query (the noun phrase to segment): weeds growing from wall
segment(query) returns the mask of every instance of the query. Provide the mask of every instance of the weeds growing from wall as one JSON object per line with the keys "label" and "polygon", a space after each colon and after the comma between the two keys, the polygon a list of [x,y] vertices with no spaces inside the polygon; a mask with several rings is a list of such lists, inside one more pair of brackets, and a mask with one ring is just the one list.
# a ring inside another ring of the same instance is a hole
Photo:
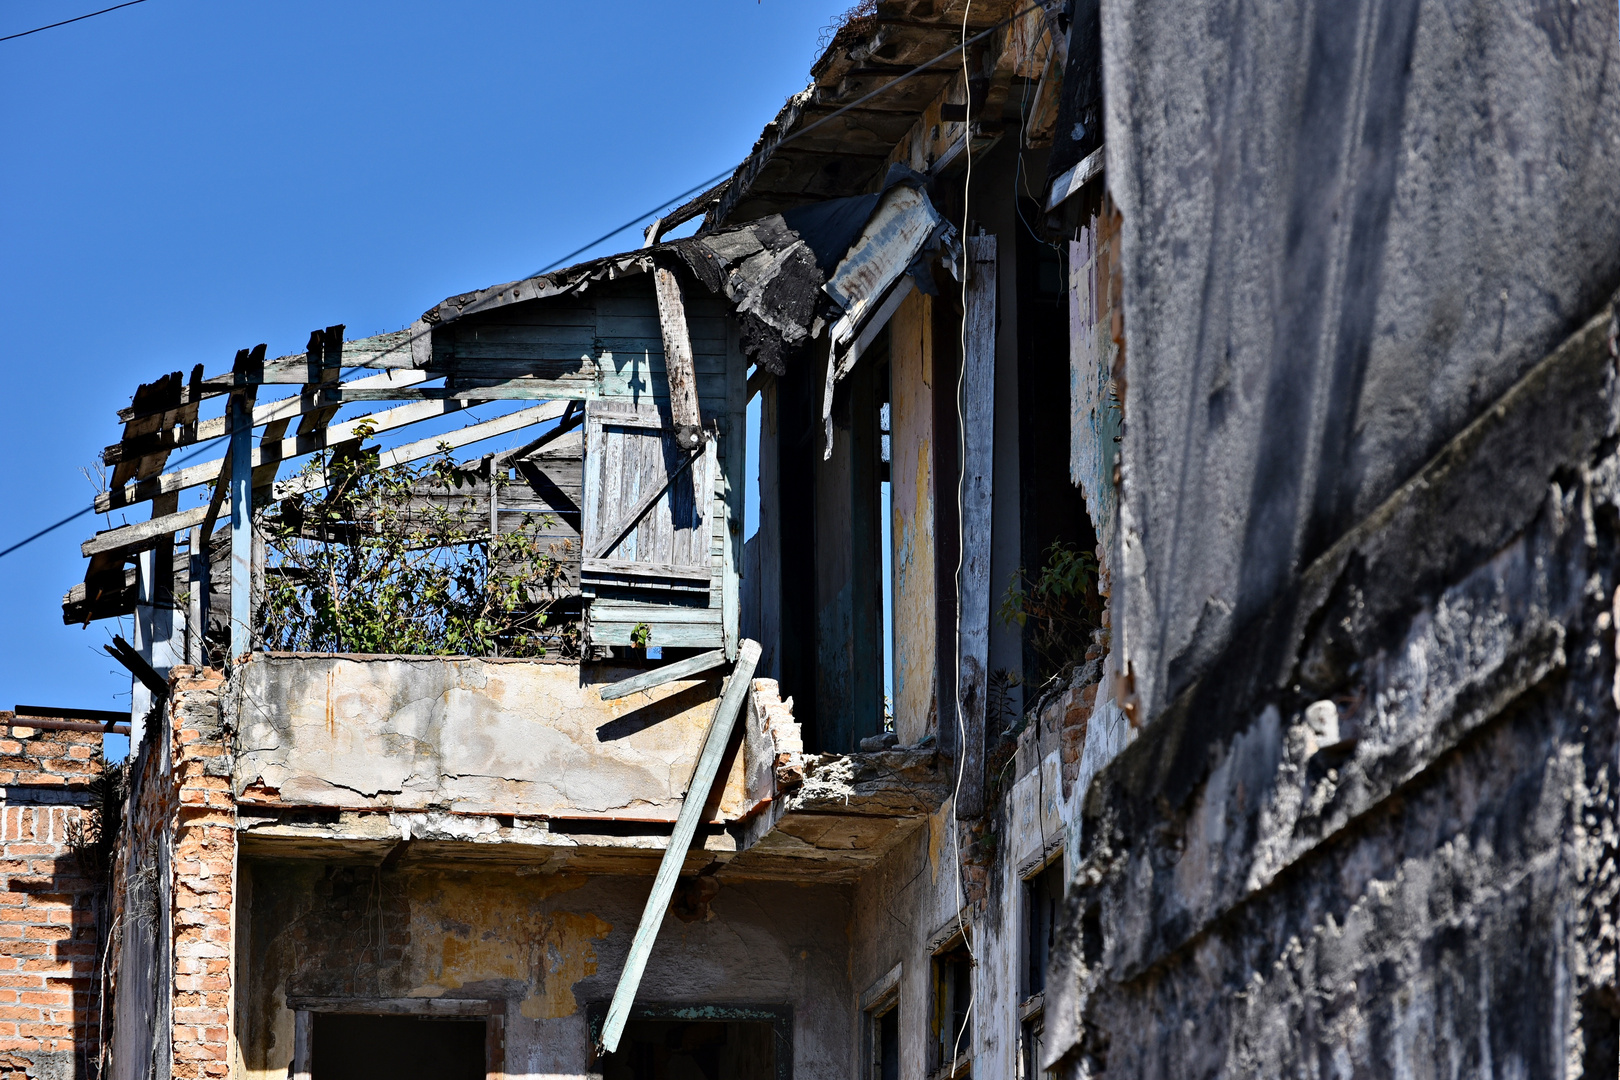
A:
{"label": "weeds growing from wall", "polygon": [[1015,572],[1001,601],[999,616],[1005,625],[1020,627],[1038,660],[1035,688],[1039,689],[1074,666],[1083,662],[1094,631],[1100,623],[1101,599],[1097,591],[1098,564],[1094,554],[1059,540],[1046,549],[1041,567],[1032,575],[1024,567]]}
{"label": "weeds growing from wall", "polygon": [[66,843],[88,876],[96,882],[105,883],[110,879],[122,827],[129,777],[127,762],[113,762],[100,758],[99,773],[89,784],[89,801],[83,814],[67,821]]}

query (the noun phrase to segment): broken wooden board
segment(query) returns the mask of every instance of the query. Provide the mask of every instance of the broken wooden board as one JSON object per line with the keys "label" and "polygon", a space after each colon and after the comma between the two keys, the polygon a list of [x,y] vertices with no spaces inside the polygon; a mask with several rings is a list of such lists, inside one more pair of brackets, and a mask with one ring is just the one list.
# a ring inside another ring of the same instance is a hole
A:
{"label": "broken wooden board", "polygon": [[653,272],[676,445],[679,449],[689,452],[694,451],[702,442],[702,429],[692,346],[680,284],[674,273],[667,268],[659,267]]}
{"label": "broken wooden board", "polygon": [[602,1046],[608,1053],[616,1050],[659,929],[665,917],[678,878],[712,788],[738,716],[747,698],[760,653],[759,643],[745,639],[739,649],[736,667],[726,684],[695,766],[668,846],[663,857],[601,1032]]}

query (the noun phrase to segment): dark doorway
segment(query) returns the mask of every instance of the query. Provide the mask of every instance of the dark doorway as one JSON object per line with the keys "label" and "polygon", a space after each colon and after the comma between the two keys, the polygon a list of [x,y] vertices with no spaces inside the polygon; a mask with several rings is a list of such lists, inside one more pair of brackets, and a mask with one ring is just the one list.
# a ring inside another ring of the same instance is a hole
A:
{"label": "dark doorway", "polygon": [[486,1080],[486,1021],[479,1019],[443,1019],[408,1016],[317,1013],[313,1016],[312,1080]]}
{"label": "dark doorway", "polygon": [[703,1021],[634,1019],[627,1023],[617,1051],[603,1059],[601,1074],[604,1080],[774,1080],[778,1076],[776,1052],[776,1026],[772,1021],[708,1020]]}

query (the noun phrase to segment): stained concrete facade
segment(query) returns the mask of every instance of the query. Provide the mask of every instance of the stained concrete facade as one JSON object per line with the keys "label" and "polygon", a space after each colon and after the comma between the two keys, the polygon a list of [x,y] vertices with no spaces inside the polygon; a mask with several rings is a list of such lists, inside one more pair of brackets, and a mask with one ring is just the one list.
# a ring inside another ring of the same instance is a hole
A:
{"label": "stained concrete facade", "polygon": [[[387,868],[330,862],[250,860],[243,866],[245,923],[238,955],[238,1076],[259,1078],[286,1077],[294,1050],[294,1006],[302,999],[476,999],[496,1002],[504,1019],[504,1073],[514,1076],[589,1076],[591,1044],[584,1005],[609,1000],[647,896],[649,877],[552,873],[539,868],[417,865],[409,856]],[[851,913],[848,885],[728,880],[694,922],[668,915],[643,983],[645,1000],[690,1006],[758,1004],[791,1008],[793,1065],[797,1076],[844,1075],[852,1038],[849,973],[842,954],[825,946],[845,935]]]}
{"label": "stained concrete facade", "polygon": [[[683,208],[708,238],[453,297],[418,324],[430,346],[487,325],[558,325],[584,288],[609,282],[620,299],[672,252],[715,297],[713,341],[750,342],[724,384],[761,400],[760,532],[748,542],[737,615],[765,653],[666,912],[636,1002],[690,1019],[775,1016],[779,1076],[1005,1080],[1112,1077],[1613,1076],[1620,1047],[1617,977],[1620,545],[1620,242],[1616,11],[1550,2],[1240,5],[1109,0],[1024,11],[1011,4],[894,0],[853,16],[729,182]],[[606,685],[657,669],[651,658],[512,659],[256,654],[221,669],[173,668],[165,711],[139,751],[116,894],[140,913],[114,949],[114,1071],[161,1076],[301,1076],[322,1012],[477,1018],[487,1029],[486,1076],[597,1076],[593,1025],[617,984],[727,669],[604,700]],[[850,233],[897,175],[949,224],[850,352],[834,352],[824,282],[843,256],[805,238]],[[1038,655],[1033,629],[998,612],[1056,542],[1097,560],[1060,663]],[[961,61],[896,82],[883,110],[828,114],[959,38],[963,18],[977,37]],[[996,288],[972,291],[951,245],[996,252]],[[993,676],[994,703],[957,685],[967,670]],[[881,701],[883,635],[893,649],[893,702]],[[881,578],[885,481],[893,576]],[[528,363],[506,342],[478,362]],[[964,479],[969,434],[987,467]]]}

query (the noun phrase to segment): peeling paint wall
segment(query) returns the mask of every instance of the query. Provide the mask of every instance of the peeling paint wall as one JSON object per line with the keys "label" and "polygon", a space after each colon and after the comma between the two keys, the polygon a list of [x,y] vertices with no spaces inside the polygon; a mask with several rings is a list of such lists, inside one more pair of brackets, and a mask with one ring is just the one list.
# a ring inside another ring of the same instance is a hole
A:
{"label": "peeling paint wall", "polygon": [[[251,861],[244,870],[252,891],[239,964],[238,1018],[243,1054],[242,1080],[284,1080],[292,1053],[293,1013],[284,1006],[290,996],[359,998],[434,997],[493,999],[504,1003],[507,1074],[518,1076],[587,1076],[586,1003],[610,999],[646,898],[650,879],[436,868],[396,868],[308,861]],[[852,1042],[849,976],[843,947],[851,914],[847,887],[728,880],[724,873],[708,919],[689,923],[667,916],[641,986],[638,1002],[792,1005],[795,1076],[843,1076],[847,1048]]]}
{"label": "peeling paint wall", "polygon": [[901,745],[914,745],[936,727],[938,711],[936,698],[937,592],[935,559],[934,474],[933,298],[913,290],[889,322],[890,348],[893,609],[893,627],[887,628],[893,641],[895,730]]}
{"label": "peeling paint wall", "polygon": [[[554,663],[447,658],[258,657],[244,668],[235,787],[242,802],[408,808],[541,816],[605,815],[654,820],[673,820],[718,698],[720,679],[684,680],[610,702],[600,700],[600,687],[636,673],[630,670]],[[730,763],[717,813],[731,820],[749,809],[743,754],[737,753]]]}

